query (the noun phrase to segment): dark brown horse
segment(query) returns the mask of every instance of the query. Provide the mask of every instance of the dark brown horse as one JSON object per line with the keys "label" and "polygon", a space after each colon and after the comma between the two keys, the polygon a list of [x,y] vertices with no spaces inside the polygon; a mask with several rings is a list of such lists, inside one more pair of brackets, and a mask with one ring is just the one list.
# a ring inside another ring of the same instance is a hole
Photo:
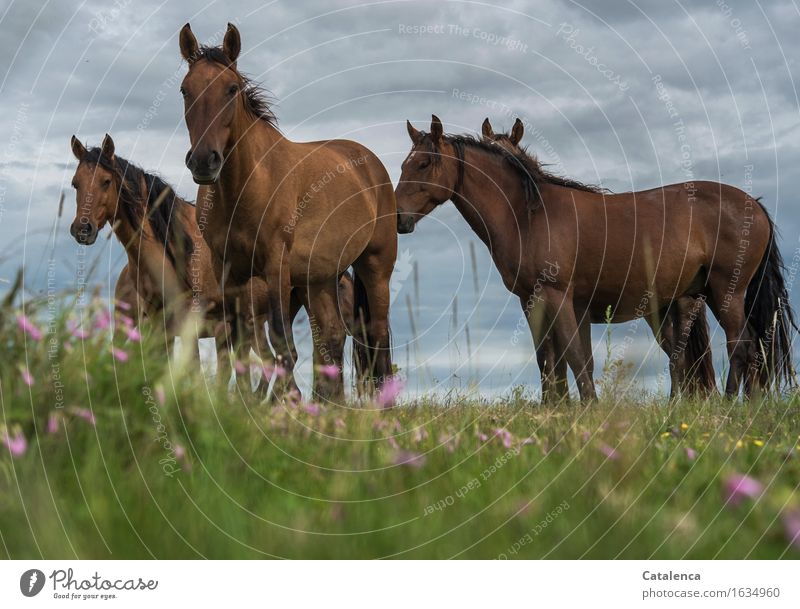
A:
{"label": "dark brown horse", "polygon": [[[507,288],[520,298],[538,347],[551,331],[576,378],[582,400],[596,398],[594,382],[588,371],[589,356],[579,335],[576,311],[586,311],[591,322],[603,323],[608,309],[616,322],[656,315],[686,297],[704,297],[725,332],[730,363],[725,393],[736,395],[744,379],[746,389],[792,380],[791,333],[796,328],[782,274],[783,267],[771,220],[760,202],[734,187],[711,182],[672,185],[636,193],[608,194],[567,179],[553,176],[524,156],[468,136],[445,136],[440,120],[434,116],[429,134],[406,125],[414,146],[405,161],[397,190],[399,232],[411,232],[419,219],[449,199],[488,247]],[[675,340],[672,354],[677,370],[687,369],[685,350],[679,354]],[[676,316],[684,325],[691,316],[685,311]],[[687,335],[692,328],[676,327],[678,335]]]}
{"label": "dark brown horse", "polygon": [[[164,326],[168,338],[180,330],[176,325],[190,310],[199,313],[207,321],[199,330],[200,337],[214,337],[217,341],[220,376],[226,383],[230,376],[230,357],[238,351],[247,356],[251,348],[264,360],[271,360],[264,327],[269,305],[266,283],[254,277],[241,289],[222,294],[211,264],[211,256],[195,220],[194,206],[176,195],[171,187],[154,174],[148,173],[116,154],[113,139],[106,134],[101,147],[87,149],[74,135],[71,141],[72,150],[79,163],[72,181],[76,190],[77,212],[69,231],[79,243],[94,244],[98,233],[107,223],[112,225],[114,233],[125,248],[128,259],[115,287],[115,299],[134,321],[144,317]],[[352,303],[353,289],[349,276],[343,276],[340,285],[340,299]],[[292,295],[290,318],[294,318],[307,297],[296,291]],[[242,323],[236,324],[230,321],[237,311]]]}
{"label": "dark brown horse", "polygon": [[259,89],[236,69],[242,42],[237,28],[229,24],[221,47],[200,47],[188,23],[180,31],[180,51],[190,66],[180,88],[185,101],[185,118],[191,144],[185,163],[200,186],[196,216],[209,226],[203,235],[212,253],[215,272],[221,278],[227,266],[229,284],[243,284],[253,276],[264,278],[269,285],[270,311],[269,336],[281,362],[290,374],[296,357],[289,316],[291,287],[307,288],[315,347],[315,364],[335,365],[340,371],[332,386],[322,391],[316,378],[315,389],[325,397],[340,398],[343,390],[341,368],[345,332],[337,296],[338,279],[352,264],[354,275],[358,330],[354,339],[357,370],[378,381],[392,374],[389,323],[389,282],[397,251],[395,196],[389,176],[379,159],[370,150],[353,141],[333,140],[304,143],[290,142],[277,128],[275,118]]}
{"label": "dark brown horse", "polygon": [[[657,341],[669,359],[671,383],[670,396],[697,394],[702,397],[710,395],[717,390],[704,300],[695,301],[689,296],[683,301],[671,304],[667,310],[660,311],[658,316],[648,316],[649,325]],[[546,400],[550,393],[558,400],[568,397],[566,362],[562,350],[556,347],[554,336],[548,335],[537,352],[537,360],[542,362],[543,396]],[[495,133],[487,117],[480,127],[483,141],[505,147],[513,156],[527,159],[522,168],[532,167],[541,172],[538,160],[520,145],[524,135],[524,124],[518,117],[509,133]],[[586,311],[576,312],[580,336],[589,358],[589,374],[593,376],[593,364],[590,321]],[[687,370],[676,370],[674,354],[685,350]],[[676,328],[689,328],[688,336],[676,335]],[[550,370],[554,371],[552,385],[547,385]],[[681,312],[690,318],[683,320],[678,317]],[[600,188],[586,187],[599,193]],[[660,325],[653,323],[660,319]],[[672,346],[677,341],[677,349]]]}

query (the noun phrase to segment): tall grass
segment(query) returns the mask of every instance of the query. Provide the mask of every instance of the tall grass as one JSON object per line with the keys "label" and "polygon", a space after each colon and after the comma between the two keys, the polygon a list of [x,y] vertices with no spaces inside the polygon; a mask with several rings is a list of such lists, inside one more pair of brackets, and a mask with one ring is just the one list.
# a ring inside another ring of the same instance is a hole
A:
{"label": "tall grass", "polygon": [[795,396],[746,404],[718,399],[703,402],[619,399],[610,393],[598,404],[543,407],[524,390],[500,400],[451,397],[408,401],[389,411],[369,403],[336,405],[297,401],[263,402],[237,388],[232,393],[189,360],[167,357],[163,339],[150,327],[141,328],[141,340],[98,299],[82,310],[63,302],[53,308],[45,301],[27,304],[24,318],[9,298],[0,311],[0,336],[4,349],[0,378],[0,438],[0,555],[6,558],[376,558],[380,557],[559,558],[755,558],[800,557],[800,542],[793,540],[800,517],[799,399]]}

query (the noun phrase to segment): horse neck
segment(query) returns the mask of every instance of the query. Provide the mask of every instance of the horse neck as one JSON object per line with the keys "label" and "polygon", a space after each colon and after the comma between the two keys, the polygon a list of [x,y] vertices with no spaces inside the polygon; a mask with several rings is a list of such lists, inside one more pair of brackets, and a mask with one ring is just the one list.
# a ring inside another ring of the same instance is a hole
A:
{"label": "horse neck", "polygon": [[[139,228],[134,228],[122,211],[117,212],[113,230],[116,236],[126,250],[129,268],[137,270],[137,276],[143,273],[149,278],[148,282],[137,284],[137,290],[141,290],[145,286],[155,286],[159,292],[172,293],[179,289],[176,272],[166,253],[164,245],[158,242],[154,237],[147,218],[150,210],[144,205],[148,195],[147,191],[143,191],[144,200],[142,204],[143,210]],[[149,294],[142,294],[147,298],[153,296]]]}
{"label": "horse neck", "polygon": [[528,219],[522,183],[517,173],[507,167],[505,161],[466,146],[463,161],[465,166],[463,180],[458,193],[453,195],[452,199],[457,209],[473,230],[487,246],[495,259],[517,259],[522,234],[528,231]]}
{"label": "horse neck", "polygon": [[247,185],[253,182],[253,173],[256,168],[270,162],[270,160],[283,157],[285,146],[289,143],[276,128],[265,121],[248,115],[246,111],[239,109],[231,127],[231,139],[236,143],[227,155],[219,179],[220,188],[224,203],[226,192],[235,193],[235,202],[247,197]]}

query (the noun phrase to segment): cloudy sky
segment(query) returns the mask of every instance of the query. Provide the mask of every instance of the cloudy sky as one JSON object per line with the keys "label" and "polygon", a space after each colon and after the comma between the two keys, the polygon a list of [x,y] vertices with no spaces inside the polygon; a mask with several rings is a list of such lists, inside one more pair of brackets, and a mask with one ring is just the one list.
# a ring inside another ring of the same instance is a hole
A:
{"label": "cloudy sky", "polygon": [[[76,206],[69,184],[75,167],[68,144],[71,133],[96,146],[106,131],[114,136],[118,153],[165,177],[184,196],[193,200],[196,190],[182,161],[189,144],[178,87],[186,68],[178,53],[177,32],[188,21],[201,41],[220,40],[228,21],[238,24],[244,45],[238,66],[274,94],[281,129],[293,140],[348,138],[363,142],[380,156],[395,182],[410,145],[404,126],[406,118],[426,129],[432,112],[442,118],[448,131],[474,133],[487,115],[499,131],[520,116],[528,128],[524,142],[557,172],[623,192],[694,178],[724,181],[761,195],[781,230],[784,255],[790,264],[798,248],[800,172],[797,87],[800,10],[794,2],[641,0],[626,2],[516,1],[239,1],[194,3],[171,0],[112,0],[77,2],[0,0],[0,281],[6,282],[24,265],[29,294],[45,291],[48,260],[55,260],[55,282],[63,289],[74,285],[82,264],[67,230]],[[398,364],[408,371],[413,388],[466,388],[477,380],[486,392],[503,392],[516,385],[539,387],[531,341],[517,330],[522,318],[517,299],[506,292],[484,248],[450,204],[426,219],[412,236],[401,236],[392,319]],[[634,347],[621,355],[635,365],[641,385],[663,390],[666,361],[642,327]],[[118,245],[99,239],[88,263],[97,262],[91,281],[108,286],[125,261]],[[600,327],[595,329],[595,353],[601,368],[606,348]],[[64,216],[57,220],[59,194],[66,192]],[[683,124],[688,146],[682,149],[676,124]],[[618,338],[631,330],[619,325],[613,331]],[[721,371],[722,349],[716,349],[717,368]]]}

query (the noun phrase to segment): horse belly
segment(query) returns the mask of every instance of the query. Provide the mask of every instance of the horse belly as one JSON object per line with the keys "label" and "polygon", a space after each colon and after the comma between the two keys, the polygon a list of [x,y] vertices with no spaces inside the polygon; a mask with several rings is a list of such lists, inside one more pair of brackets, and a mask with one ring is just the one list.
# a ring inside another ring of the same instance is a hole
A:
{"label": "horse belly", "polygon": [[335,205],[327,201],[317,205],[309,205],[305,215],[297,222],[297,233],[293,239],[290,261],[292,281],[293,285],[302,285],[319,282],[341,274],[345,270],[358,258],[368,245],[373,233],[377,216],[376,206],[366,197],[356,197]]}

